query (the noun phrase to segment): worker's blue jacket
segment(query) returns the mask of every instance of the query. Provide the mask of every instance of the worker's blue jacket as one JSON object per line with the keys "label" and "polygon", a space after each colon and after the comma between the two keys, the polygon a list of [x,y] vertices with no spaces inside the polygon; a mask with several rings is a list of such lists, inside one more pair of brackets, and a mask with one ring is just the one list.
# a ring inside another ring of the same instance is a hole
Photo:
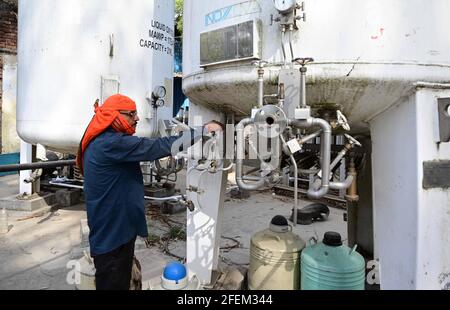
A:
{"label": "worker's blue jacket", "polygon": [[[127,243],[137,236],[146,237],[148,233],[144,205],[144,193],[143,176],[139,162],[152,161],[172,155],[171,146],[181,137],[171,137],[156,139],[141,138],[115,132],[114,130],[108,129],[91,142],[84,154],[84,187],[90,233],[89,239],[92,256],[108,253]],[[191,133],[193,142],[194,136],[199,137],[200,131]]]}

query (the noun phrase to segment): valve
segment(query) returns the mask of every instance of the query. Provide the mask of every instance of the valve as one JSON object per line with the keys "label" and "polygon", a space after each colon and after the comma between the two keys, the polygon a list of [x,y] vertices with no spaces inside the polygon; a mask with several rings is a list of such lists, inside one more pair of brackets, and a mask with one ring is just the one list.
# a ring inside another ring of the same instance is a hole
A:
{"label": "valve", "polygon": [[349,142],[349,143],[352,147],[352,148],[356,146],[357,147],[362,147],[362,144],[357,140],[351,136],[347,134],[345,134],[345,136]]}
{"label": "valve", "polygon": [[345,115],[339,110],[337,110],[337,119],[338,125],[340,125],[344,130],[349,131],[351,130],[351,128]]}
{"label": "valve", "polygon": [[303,67],[312,62],[314,62],[314,59],[310,57],[306,57],[308,58],[297,58],[292,61],[295,62],[299,64]]}
{"label": "valve", "polygon": [[258,60],[252,61],[252,65],[253,65],[259,68],[259,69],[263,69],[268,63],[269,62],[260,59]]}

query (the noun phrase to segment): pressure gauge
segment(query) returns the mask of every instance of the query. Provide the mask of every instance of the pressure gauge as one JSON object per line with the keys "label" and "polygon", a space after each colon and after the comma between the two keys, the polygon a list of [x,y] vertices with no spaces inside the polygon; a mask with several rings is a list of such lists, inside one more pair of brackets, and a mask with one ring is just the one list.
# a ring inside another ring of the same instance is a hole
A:
{"label": "pressure gauge", "polygon": [[273,0],[275,8],[282,14],[286,14],[291,13],[295,9],[297,4],[296,1],[297,0]]}
{"label": "pressure gauge", "polygon": [[155,87],[152,93],[152,97],[156,99],[163,98],[166,96],[166,88],[162,86],[158,86],[156,87]]}

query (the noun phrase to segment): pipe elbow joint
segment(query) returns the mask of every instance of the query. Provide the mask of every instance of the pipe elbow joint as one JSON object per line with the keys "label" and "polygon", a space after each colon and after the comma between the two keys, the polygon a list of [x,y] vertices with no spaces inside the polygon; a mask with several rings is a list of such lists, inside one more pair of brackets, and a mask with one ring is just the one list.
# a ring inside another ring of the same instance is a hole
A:
{"label": "pipe elbow joint", "polygon": [[251,184],[246,183],[243,179],[242,177],[236,177],[236,183],[239,188],[243,190],[250,191],[254,191],[258,190],[264,186],[265,184],[265,180],[263,179]]}
{"label": "pipe elbow joint", "polygon": [[329,190],[329,186],[328,185],[324,185],[317,191],[313,190],[309,190],[307,194],[310,199],[314,199],[315,200],[323,198],[324,196],[328,194]]}
{"label": "pipe elbow joint", "polygon": [[331,182],[330,184],[330,188],[336,190],[345,190],[349,188],[352,184],[354,180],[354,177],[350,175],[349,175],[346,180],[345,182],[335,183],[337,182]]}

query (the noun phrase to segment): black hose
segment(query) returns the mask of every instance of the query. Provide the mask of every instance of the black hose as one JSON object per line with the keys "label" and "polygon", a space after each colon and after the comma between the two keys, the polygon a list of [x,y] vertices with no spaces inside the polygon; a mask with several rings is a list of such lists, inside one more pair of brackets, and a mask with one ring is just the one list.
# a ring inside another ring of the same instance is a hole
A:
{"label": "black hose", "polygon": [[17,171],[32,170],[50,168],[55,168],[59,167],[72,166],[76,165],[76,161],[74,160],[63,160],[61,161],[41,162],[26,164],[3,165],[0,165],[0,173]]}

